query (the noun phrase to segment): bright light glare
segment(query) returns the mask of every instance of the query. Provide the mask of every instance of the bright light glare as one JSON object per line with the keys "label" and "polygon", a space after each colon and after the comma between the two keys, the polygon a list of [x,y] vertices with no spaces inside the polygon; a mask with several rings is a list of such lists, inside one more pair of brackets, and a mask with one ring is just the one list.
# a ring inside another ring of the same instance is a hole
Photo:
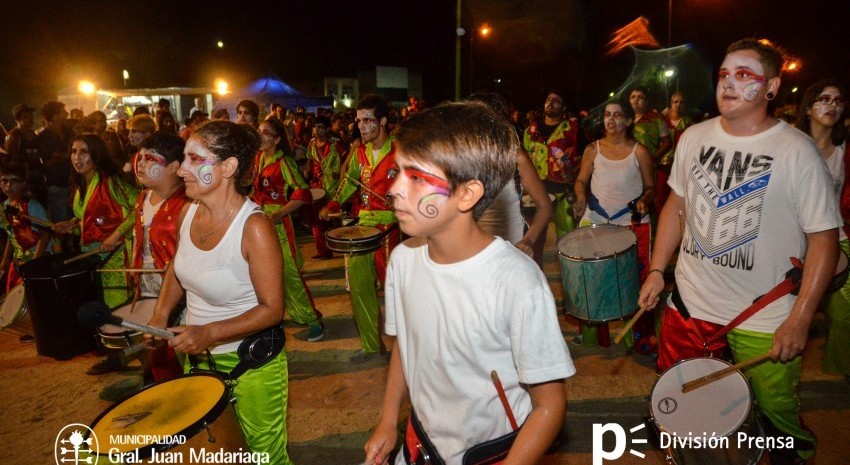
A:
{"label": "bright light glare", "polygon": [[609,95],[610,98],[612,98],[616,95],[615,94],[614,92],[610,92]]}
{"label": "bright light glare", "polygon": [[95,91],[95,86],[92,82],[84,80],[79,82],[78,86],[78,90],[84,94],[89,95],[93,94]]}
{"label": "bright light glare", "polygon": [[674,70],[670,69],[669,69],[664,72],[664,76],[670,78],[668,77],[672,77],[675,73]]}
{"label": "bright light glare", "polygon": [[217,79],[215,82],[215,87],[218,94],[223,95],[224,95],[228,93],[228,83],[222,79]]}
{"label": "bright light glare", "polygon": [[792,88],[791,92],[794,93],[796,93],[798,91],[798,87],[793,87],[795,88]]}
{"label": "bright light glare", "polygon": [[129,72],[125,69],[122,74],[124,79],[126,80],[130,78]]}
{"label": "bright light glare", "polygon": [[224,46],[224,45],[223,41],[219,40],[216,44],[218,48],[223,48]]}
{"label": "bright light glare", "polygon": [[480,35],[483,37],[487,37],[492,31],[491,27],[486,24],[480,27]]}

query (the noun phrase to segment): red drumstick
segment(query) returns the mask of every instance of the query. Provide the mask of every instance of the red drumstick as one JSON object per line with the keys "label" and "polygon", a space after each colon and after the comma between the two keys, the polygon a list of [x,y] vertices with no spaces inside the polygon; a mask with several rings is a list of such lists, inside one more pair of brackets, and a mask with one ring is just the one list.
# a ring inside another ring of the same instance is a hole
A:
{"label": "red drumstick", "polygon": [[514,431],[518,430],[519,428],[510,406],[502,385],[498,376],[497,372],[495,370],[491,372],[491,378],[496,389],[501,402],[504,408],[511,426]]}

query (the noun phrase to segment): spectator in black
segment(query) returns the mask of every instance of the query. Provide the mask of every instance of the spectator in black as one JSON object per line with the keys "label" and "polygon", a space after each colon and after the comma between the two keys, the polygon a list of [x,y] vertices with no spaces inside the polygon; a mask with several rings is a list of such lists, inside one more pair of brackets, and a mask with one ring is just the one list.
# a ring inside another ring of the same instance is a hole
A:
{"label": "spectator in black", "polygon": [[69,191],[69,179],[71,172],[71,165],[68,153],[69,136],[64,129],[65,123],[69,115],[65,108],[65,104],[57,101],[49,101],[42,108],[41,113],[45,126],[44,130],[37,137],[40,158],[43,164],[46,182],[47,197],[46,201],[48,217],[54,222],[66,221],[74,216],[68,203]]}

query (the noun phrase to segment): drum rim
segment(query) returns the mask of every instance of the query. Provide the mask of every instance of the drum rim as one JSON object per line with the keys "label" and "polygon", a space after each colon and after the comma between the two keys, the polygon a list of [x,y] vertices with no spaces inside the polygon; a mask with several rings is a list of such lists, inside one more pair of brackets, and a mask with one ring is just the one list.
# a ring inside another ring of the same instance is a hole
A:
{"label": "drum rim", "polygon": [[29,280],[36,281],[51,281],[58,280],[83,274],[89,274],[93,275],[101,259],[97,256],[87,257],[77,261],[81,264],[89,264],[87,268],[68,273],[64,271],[60,274],[48,276],[28,276],[27,269],[31,268],[41,259],[48,258],[55,261],[65,260],[69,258],[73,258],[76,254],[68,253],[61,254],[48,254],[23,264],[19,267],[19,272],[24,282]]}
{"label": "drum rim", "polygon": [[[623,226],[607,223],[603,223],[601,224],[592,224],[588,226],[577,228],[558,239],[556,243],[556,249],[558,254],[568,260],[580,262],[590,262],[606,260],[624,255],[628,253],[637,246],[637,238],[634,232]],[[557,248],[557,243],[564,238],[569,236],[569,234],[587,228],[621,228],[630,232],[634,235],[635,239],[627,248],[609,255],[590,258],[584,258],[566,254]]]}
{"label": "drum rim", "polygon": [[[662,373],[658,375],[647,397],[647,404],[651,421],[659,430],[669,433],[659,422],[654,415],[652,401],[652,395],[658,383],[664,375],[675,367],[690,361],[708,359],[719,361],[728,366],[733,366],[733,364],[720,358],[712,357],[691,357],[693,358],[684,359],[677,362],[669,367]],[[751,384],[741,370],[738,369],[734,371],[744,379],[750,398],[750,404],[747,413],[744,417],[741,422],[737,424],[730,434],[721,437],[728,437],[738,431],[748,420],[753,410],[755,399]]]}
{"label": "drum rim", "polygon": [[[332,229],[326,232],[325,231],[325,236],[328,241],[333,241],[341,243],[350,244],[368,243],[369,242],[376,241],[380,242],[382,232],[379,228],[372,226],[366,226],[358,225],[356,226],[344,226],[337,228]],[[379,233],[375,235],[364,238],[341,238],[333,237],[329,235],[332,231],[339,229],[348,228],[355,228],[353,227],[364,228],[369,228],[373,229]]]}
{"label": "drum rim", "polygon": [[[142,332],[140,331],[125,329],[120,330],[122,331],[110,332],[101,331],[101,327],[108,325],[120,328],[120,326],[109,324],[105,324],[96,328],[96,334],[104,338],[120,338],[122,339],[129,336],[140,334]],[[158,297],[148,297],[146,298],[140,298],[137,302],[136,306],[147,301],[153,301],[155,303],[158,299]],[[133,304],[129,303],[117,308],[110,313],[114,313]],[[153,308],[151,312],[153,313]]]}
{"label": "drum rim", "polygon": [[[210,424],[219,418],[230,403],[232,395],[232,389],[223,376],[212,372],[198,372],[196,373],[189,373],[158,383],[153,383],[143,387],[139,390],[134,392],[115,402],[98,415],[89,425],[90,431],[86,431],[84,438],[88,437],[89,433],[94,431],[94,427],[110,412],[119,405],[140,393],[159,385],[185,378],[203,376],[216,378],[224,384],[225,388],[221,397],[206,414],[190,425],[182,430],[171,434],[170,436],[180,436],[193,437],[204,429],[204,424]],[[138,451],[138,456],[143,459],[148,458],[154,450],[158,452],[166,451],[178,445],[174,443],[168,444],[155,444],[142,445],[132,451]],[[108,452],[91,452],[97,456],[109,456]]]}

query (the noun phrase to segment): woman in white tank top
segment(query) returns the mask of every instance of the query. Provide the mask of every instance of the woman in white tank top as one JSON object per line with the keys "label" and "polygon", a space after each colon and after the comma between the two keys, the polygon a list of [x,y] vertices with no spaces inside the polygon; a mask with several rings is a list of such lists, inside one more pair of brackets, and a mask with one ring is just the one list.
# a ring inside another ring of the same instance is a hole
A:
{"label": "woman in white tank top", "polygon": [[[184,325],[168,329],[178,334],[168,342],[178,351],[195,356],[198,367],[228,373],[240,362],[236,349],[245,337],[280,324],[283,317],[283,268],[278,237],[270,223],[253,202],[246,198],[242,181],[250,170],[259,146],[259,137],[254,129],[226,121],[210,121],[193,132],[186,145],[184,161],[178,172],[185,182],[186,194],[195,201],[181,219],[178,247],[172,266],[167,271],[151,324],[156,327],[165,327],[168,314],[186,292],[187,309]],[[288,382],[286,351],[285,350],[261,367],[249,370],[240,376],[233,390],[236,400],[235,409],[252,452],[268,454],[268,463],[290,464],[286,449],[286,417]]]}
{"label": "woman in white tank top", "polygon": [[[655,189],[652,159],[647,149],[635,141],[628,132],[633,120],[632,107],[616,102],[606,104],[604,116],[605,137],[588,146],[583,157],[579,174],[575,186],[576,200],[573,204],[575,214],[582,217],[580,226],[609,223],[629,227],[637,237],[637,255],[640,281],[644,280],[649,271],[650,255],[650,231],[648,211],[654,201]],[[582,335],[575,339],[574,343],[586,346],[602,345],[607,347],[610,343],[607,323],[600,326],[582,325]],[[637,327],[648,340],[653,328],[642,324]],[[635,339],[631,333],[625,336],[626,348],[632,349]]]}

